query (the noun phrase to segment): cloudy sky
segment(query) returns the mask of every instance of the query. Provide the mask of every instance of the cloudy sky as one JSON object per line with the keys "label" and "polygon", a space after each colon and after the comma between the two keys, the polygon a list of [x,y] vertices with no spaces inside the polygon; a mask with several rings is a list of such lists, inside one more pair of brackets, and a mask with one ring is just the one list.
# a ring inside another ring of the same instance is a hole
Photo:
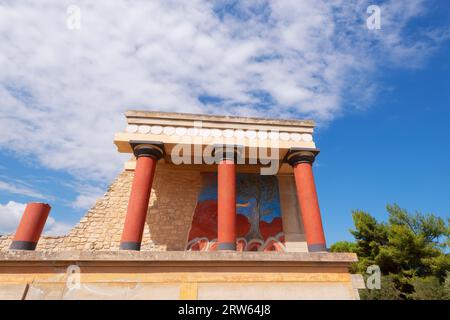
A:
{"label": "cloudy sky", "polygon": [[[131,109],[302,118],[313,118],[319,125],[317,138],[323,151],[316,170],[326,230],[333,242],[348,237],[347,230],[351,225],[350,210],[356,208],[374,210],[383,219],[383,206],[390,201],[404,201],[399,204],[412,209],[435,210],[438,215],[449,215],[449,207],[439,196],[448,190],[448,185],[439,185],[439,191],[425,193],[403,178],[416,175],[415,182],[434,183],[450,175],[445,165],[438,171],[440,160],[448,158],[448,151],[434,160],[448,134],[439,124],[448,113],[449,70],[450,6],[446,0],[400,0],[386,1],[338,0],[208,1],[201,0],[181,1],[76,1],[53,0],[17,1],[0,0],[0,233],[13,232],[26,201],[49,201],[53,208],[46,232],[53,234],[64,232],[80,218],[121,169],[124,157],[117,153],[112,143],[113,133],[125,127],[124,110]],[[366,23],[368,6],[377,4],[381,11],[381,29],[369,29]],[[411,160],[422,169],[431,162],[436,165],[421,180]],[[397,170],[387,166],[392,159],[401,159]],[[434,138],[420,141],[428,133]],[[386,167],[378,168],[380,157]],[[337,216],[342,217],[337,226],[334,222]],[[79,8],[80,20],[74,19]]]}

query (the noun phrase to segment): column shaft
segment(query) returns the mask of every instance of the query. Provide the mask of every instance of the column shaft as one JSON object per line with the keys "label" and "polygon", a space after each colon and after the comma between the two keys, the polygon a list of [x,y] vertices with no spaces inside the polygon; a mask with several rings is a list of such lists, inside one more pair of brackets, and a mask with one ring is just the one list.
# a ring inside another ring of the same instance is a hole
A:
{"label": "column shaft", "polygon": [[133,180],[125,223],[122,235],[120,249],[125,250],[140,250],[143,232],[146,219],[149,201],[157,160],[156,158],[149,156],[141,156],[137,158],[134,178]]}
{"label": "column shaft", "polygon": [[43,203],[29,203],[27,205],[11,244],[10,249],[21,250],[35,250],[36,246],[38,242],[46,222],[49,213],[51,208],[50,205]]}
{"label": "column shaft", "polygon": [[301,162],[294,165],[294,173],[300,212],[302,219],[306,236],[309,251],[326,251],[326,245],[317,195],[312,168],[312,163]]}
{"label": "column shaft", "polygon": [[218,165],[218,250],[236,250],[236,170],[234,160],[222,159]]}

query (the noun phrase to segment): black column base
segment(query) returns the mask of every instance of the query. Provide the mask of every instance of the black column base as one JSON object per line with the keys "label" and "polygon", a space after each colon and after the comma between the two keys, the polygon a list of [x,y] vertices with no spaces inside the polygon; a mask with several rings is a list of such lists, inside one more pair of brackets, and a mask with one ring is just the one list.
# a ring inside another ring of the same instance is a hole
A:
{"label": "black column base", "polygon": [[140,251],[141,245],[141,243],[137,242],[121,242],[120,245],[120,250],[129,250]]}
{"label": "black column base", "polygon": [[236,249],[236,244],[234,243],[218,243],[217,248],[217,250],[230,250],[235,251]]}
{"label": "black column base", "polygon": [[308,251],[311,252],[327,252],[326,244],[308,244]]}
{"label": "black column base", "polygon": [[23,241],[19,241],[13,240],[10,246],[10,249],[13,250],[35,250],[37,243],[35,242]]}

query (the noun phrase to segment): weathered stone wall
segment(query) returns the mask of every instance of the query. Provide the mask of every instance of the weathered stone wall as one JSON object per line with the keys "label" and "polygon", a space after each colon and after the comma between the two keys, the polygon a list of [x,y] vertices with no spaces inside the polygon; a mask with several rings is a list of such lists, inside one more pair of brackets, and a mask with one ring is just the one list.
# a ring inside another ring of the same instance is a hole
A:
{"label": "weathered stone wall", "polygon": [[[185,248],[200,186],[200,176],[198,171],[166,170],[162,164],[157,167],[150,200],[147,221],[145,225],[141,251],[185,250]],[[98,200],[95,204],[72,230],[66,236],[58,237],[41,237],[36,250],[64,251],[69,250],[118,250],[127,209],[134,171],[123,171],[116,179],[102,198]],[[11,236],[0,236],[0,251],[8,250],[11,240]]]}
{"label": "weathered stone wall", "polygon": [[[37,246],[36,250],[43,251],[52,251],[56,249],[54,248],[60,248],[62,244],[66,237],[67,236],[42,236]],[[0,252],[8,250],[12,241],[13,237],[13,235],[0,235]]]}
{"label": "weathered stone wall", "polygon": [[12,240],[12,236],[10,235],[0,235],[0,252],[8,250],[11,240]]}

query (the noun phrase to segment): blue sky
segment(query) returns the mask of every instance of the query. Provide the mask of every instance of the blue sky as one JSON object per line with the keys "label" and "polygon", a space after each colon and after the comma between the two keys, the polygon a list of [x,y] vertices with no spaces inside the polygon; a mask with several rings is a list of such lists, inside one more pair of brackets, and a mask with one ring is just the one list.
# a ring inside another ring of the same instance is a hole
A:
{"label": "blue sky", "polygon": [[372,108],[340,118],[327,128],[320,128],[316,136],[317,144],[323,150],[317,159],[318,164],[315,171],[326,234],[329,242],[334,242],[340,239],[352,240],[351,235],[346,231],[352,227],[351,210],[360,209],[372,213],[378,220],[386,220],[388,216],[385,208],[386,204],[396,203],[412,212],[433,213],[444,218],[450,217],[450,81],[450,44],[446,43],[423,68],[418,70],[388,70],[383,72],[381,79],[386,89]]}
{"label": "blue sky", "polygon": [[[450,79],[450,3],[444,0],[362,1],[279,1],[265,0],[254,6],[247,2],[194,0],[187,5],[184,1],[116,2],[113,7],[106,1],[44,1],[0,2],[0,232],[13,232],[26,201],[47,201],[51,203],[53,220],[48,223],[47,232],[62,233],[76,223],[119,172],[126,157],[118,154],[112,143],[113,134],[125,127],[124,111],[130,109],[303,118],[313,118],[318,124],[315,141],[322,151],[318,158],[315,173],[327,239],[329,243],[351,238],[348,229],[352,227],[351,209],[365,209],[381,220],[386,219],[385,204],[394,202],[412,211],[432,212],[443,217],[449,217],[450,173],[448,167],[449,159]],[[365,27],[366,7],[375,3],[381,6],[381,30],[369,30]],[[71,29],[66,25],[70,3],[81,9],[81,29]]]}

